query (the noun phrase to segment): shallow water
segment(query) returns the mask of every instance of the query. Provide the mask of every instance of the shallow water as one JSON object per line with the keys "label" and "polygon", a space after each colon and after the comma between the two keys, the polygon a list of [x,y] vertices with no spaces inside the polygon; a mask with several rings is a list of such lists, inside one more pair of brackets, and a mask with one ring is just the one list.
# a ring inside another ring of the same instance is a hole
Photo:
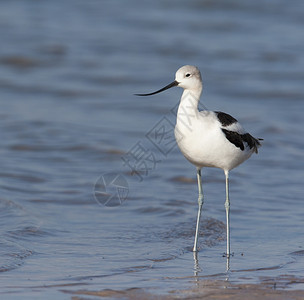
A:
{"label": "shallow water", "polygon": [[[297,278],[277,286],[286,289],[303,289],[304,250],[303,238],[303,157],[304,99],[303,2],[295,1],[289,6],[283,1],[196,1],[156,1],[149,3],[134,0],[118,4],[114,1],[55,1],[41,2],[29,1],[2,1],[0,12],[0,31],[2,43],[0,50],[0,91],[1,95],[0,130],[1,145],[0,198],[0,242],[1,298],[56,299],[72,298],[73,292],[81,290],[101,291],[106,289],[123,290],[142,287],[155,294],[165,294],[173,290],[190,289],[203,280],[222,280],[237,284],[268,282],[287,275]],[[184,64],[196,64],[201,70],[204,82],[203,104],[209,109],[224,111],[233,115],[255,136],[265,138],[260,152],[231,173],[231,243],[234,254],[230,262],[230,272],[226,274],[226,260],[222,255],[225,250],[224,175],[221,170],[203,169],[205,199],[199,253],[196,261],[193,257],[192,249],[197,206],[197,190],[194,168],[182,156],[173,141],[174,114],[181,92],[178,88],[150,98],[136,98],[133,93],[153,91],[172,81],[175,71]],[[166,128],[167,144],[155,140],[155,130]],[[131,174],[133,163],[137,163],[136,173]],[[131,161],[132,153],[137,155],[138,161]]]}

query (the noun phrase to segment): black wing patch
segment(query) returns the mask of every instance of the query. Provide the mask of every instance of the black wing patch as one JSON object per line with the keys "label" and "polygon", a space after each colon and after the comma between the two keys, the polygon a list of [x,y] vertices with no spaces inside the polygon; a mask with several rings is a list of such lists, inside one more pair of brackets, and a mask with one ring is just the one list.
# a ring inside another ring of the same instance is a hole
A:
{"label": "black wing patch", "polygon": [[222,125],[223,126],[225,127],[238,122],[237,120],[230,115],[225,113],[216,111],[215,113],[216,113],[218,118]]}
{"label": "black wing patch", "polygon": [[247,143],[250,149],[254,148],[255,153],[258,153],[258,147],[262,144],[260,144],[259,140],[253,137],[248,133],[242,134],[224,129],[222,129],[223,132],[228,140],[237,147],[241,149],[242,151],[245,149],[244,142]]}
{"label": "black wing patch", "polygon": [[230,131],[225,129],[222,129],[227,139],[233,144],[242,150],[246,149],[244,147],[244,146],[242,138],[242,135],[237,133],[237,132]]}

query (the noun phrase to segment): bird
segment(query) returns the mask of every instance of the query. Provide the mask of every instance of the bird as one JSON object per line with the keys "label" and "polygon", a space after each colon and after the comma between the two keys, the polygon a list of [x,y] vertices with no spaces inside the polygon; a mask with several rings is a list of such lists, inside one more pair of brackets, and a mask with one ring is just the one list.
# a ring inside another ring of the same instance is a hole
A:
{"label": "bird", "polygon": [[202,76],[199,69],[196,66],[186,65],[180,68],[176,71],[175,78],[173,82],[154,92],[145,94],[134,94],[138,96],[149,96],[157,94],[173,87],[182,87],[183,91],[178,108],[175,128],[174,133],[177,144],[181,152],[187,160],[196,167],[196,171],[198,186],[198,209],[193,250],[194,254],[198,252],[198,240],[201,215],[204,199],[202,184],[201,170],[206,167],[219,168],[223,170],[225,175],[225,181],[226,195],[225,199],[227,247],[225,255],[228,258],[232,255],[230,247],[230,209],[229,186],[229,172],[244,162],[254,153],[258,153],[258,149],[261,145],[259,138],[255,138],[247,132],[235,118],[228,114],[220,111],[211,111],[204,109],[200,111],[198,107],[203,88]]}

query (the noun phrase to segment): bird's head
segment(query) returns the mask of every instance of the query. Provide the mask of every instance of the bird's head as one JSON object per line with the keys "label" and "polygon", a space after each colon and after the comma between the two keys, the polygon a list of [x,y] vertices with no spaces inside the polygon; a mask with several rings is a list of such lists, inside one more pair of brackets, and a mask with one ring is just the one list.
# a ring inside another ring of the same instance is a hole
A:
{"label": "bird's head", "polygon": [[181,87],[185,90],[190,90],[197,91],[201,92],[202,88],[202,81],[200,72],[198,68],[194,66],[188,65],[186,65],[177,70],[177,71],[175,75],[175,79],[174,81],[163,88],[154,92],[146,94],[136,94],[134,95],[143,96],[148,96],[156,94],[164,91],[175,86]]}

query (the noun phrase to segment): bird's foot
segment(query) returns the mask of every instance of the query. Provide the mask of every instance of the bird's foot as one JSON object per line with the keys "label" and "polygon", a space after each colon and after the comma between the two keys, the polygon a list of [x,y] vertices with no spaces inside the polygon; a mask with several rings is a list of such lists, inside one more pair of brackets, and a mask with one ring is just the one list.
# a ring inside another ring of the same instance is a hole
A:
{"label": "bird's foot", "polygon": [[223,253],[222,257],[226,257],[229,258],[235,255],[233,254],[235,253],[226,254],[228,253]]}

